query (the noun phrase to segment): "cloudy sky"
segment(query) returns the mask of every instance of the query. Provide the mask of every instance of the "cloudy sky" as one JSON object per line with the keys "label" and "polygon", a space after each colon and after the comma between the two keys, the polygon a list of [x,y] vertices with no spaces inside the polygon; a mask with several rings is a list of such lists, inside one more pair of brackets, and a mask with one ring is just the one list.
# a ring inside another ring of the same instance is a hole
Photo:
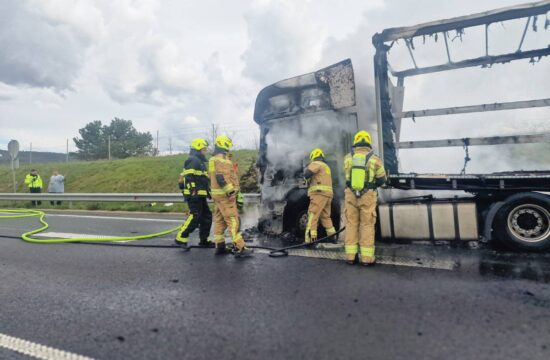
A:
{"label": "cloudy sky", "polygon": [[[161,151],[167,151],[170,138],[175,150],[184,150],[192,136],[203,135],[214,122],[245,146],[253,145],[257,130],[251,118],[255,96],[261,88],[281,79],[301,74],[352,57],[358,80],[372,86],[372,34],[388,27],[401,26],[472,13],[524,2],[516,0],[419,0],[415,1],[397,0],[200,0],[0,0],[0,149],[12,138],[20,140],[23,149],[28,149],[30,142],[36,150],[64,151],[66,139],[77,135],[77,130],[92,120],[108,121],[115,117],[131,119],[140,131],[159,132]],[[409,108],[458,105],[482,102],[482,98],[492,101],[549,97],[550,60],[544,59],[535,68],[524,62],[515,68],[540,72],[528,86],[524,82],[525,77],[497,69],[495,75],[476,80],[474,89],[464,81],[464,74],[452,75],[429,83],[425,80],[412,80],[406,103]],[[412,129],[413,137],[430,139],[433,123],[428,121]],[[550,29],[544,32],[544,18],[536,35],[550,43]],[[518,128],[517,122],[491,128],[512,131]],[[535,112],[531,115],[544,126],[546,113]],[[404,57],[396,50],[396,64],[406,66]],[[429,59],[441,49],[427,52],[421,59]],[[463,126],[449,125],[460,137]],[[493,89],[510,88],[495,95]],[[511,42],[506,34],[501,46]],[[495,36],[503,29],[491,28]],[[481,37],[471,34],[474,40]]]}

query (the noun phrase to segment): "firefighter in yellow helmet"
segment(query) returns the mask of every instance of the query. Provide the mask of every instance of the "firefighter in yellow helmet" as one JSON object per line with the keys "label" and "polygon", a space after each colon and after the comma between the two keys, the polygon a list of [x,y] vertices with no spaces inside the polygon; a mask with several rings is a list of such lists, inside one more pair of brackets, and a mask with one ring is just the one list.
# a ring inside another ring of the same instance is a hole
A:
{"label": "firefighter in yellow helmet", "polygon": [[330,167],[326,164],[324,154],[322,150],[318,148],[310,152],[310,162],[304,172],[304,177],[309,184],[308,191],[308,196],[310,200],[308,211],[308,216],[305,234],[305,242],[310,243],[317,240],[317,232],[319,219],[324,229],[325,227],[328,236],[336,233],[331,217],[331,207],[333,196],[332,177]]}
{"label": "firefighter in yellow helmet", "polygon": [[193,140],[191,145],[188,159],[185,161],[183,171],[180,175],[179,182],[179,186],[186,200],[189,210],[189,215],[185,222],[176,236],[175,242],[188,251],[188,242],[189,236],[198,226],[199,230],[199,246],[209,247],[213,247],[214,244],[208,240],[212,223],[212,213],[209,208],[207,201],[207,197],[209,197],[210,186],[206,162],[207,162],[206,155],[209,144],[205,139],[199,138]]}
{"label": "firefighter in yellow helmet", "polygon": [[381,159],[373,153],[371,137],[367,131],[359,131],[354,138],[353,151],[344,158],[344,169],[346,182],[345,199],[345,209],[346,225],[345,246],[346,260],[349,265],[357,262],[359,253],[362,265],[370,265],[375,263],[375,234],[377,195],[377,188],[386,183],[386,174]]}
{"label": "firefighter in yellow helmet", "polygon": [[225,135],[216,137],[214,154],[209,161],[209,172],[212,198],[215,204],[214,221],[214,238],[216,249],[216,254],[224,254],[229,252],[226,248],[224,234],[225,230],[229,229],[230,233],[235,249],[234,253],[235,257],[246,257],[251,255],[252,250],[246,247],[240,229],[240,220],[237,205],[237,199],[242,199],[240,192],[238,176],[234,169],[233,164],[228,155],[229,151],[233,145],[232,141]]}

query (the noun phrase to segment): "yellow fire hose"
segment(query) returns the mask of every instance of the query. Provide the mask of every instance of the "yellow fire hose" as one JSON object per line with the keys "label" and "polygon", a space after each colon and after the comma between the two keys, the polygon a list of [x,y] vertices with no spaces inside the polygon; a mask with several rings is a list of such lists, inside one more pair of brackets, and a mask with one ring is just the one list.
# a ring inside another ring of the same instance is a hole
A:
{"label": "yellow fire hose", "polygon": [[103,238],[96,237],[70,238],[46,239],[37,239],[30,237],[44,231],[49,228],[49,224],[44,219],[46,215],[43,211],[26,209],[23,210],[19,209],[0,209],[0,213],[15,214],[13,215],[0,215],[0,219],[11,219],[31,217],[39,217],[39,221],[43,226],[37,229],[26,232],[21,235],[22,240],[33,243],[54,243],[89,242],[106,242],[127,241],[131,241],[149,239],[169,234],[177,231],[180,229],[181,225],[175,228],[156,233],[136,236],[118,237],[101,237]]}
{"label": "yellow fire hose", "polygon": [[[0,219],[12,219],[32,217],[39,217],[39,221],[43,226],[37,229],[26,232],[20,236],[22,240],[32,243],[41,243],[45,244],[60,243],[110,243],[119,241],[132,241],[148,239],[159,237],[178,231],[181,226],[161,232],[143,235],[122,237],[93,237],[71,238],[37,239],[30,237],[44,231],[49,228],[49,224],[44,219],[46,215],[44,211],[25,209],[0,209],[0,213],[13,214],[11,215],[0,215]],[[308,244],[303,243],[301,244],[279,248],[275,248],[260,246],[248,246],[251,248],[270,250],[269,257],[284,257],[288,256],[288,250],[304,247],[309,247],[313,245],[327,240],[339,234],[345,230],[345,227],[334,234],[325,237]],[[144,247],[167,248],[179,248],[179,246],[151,245],[138,245]],[[190,246],[190,248],[204,248],[201,246]]]}

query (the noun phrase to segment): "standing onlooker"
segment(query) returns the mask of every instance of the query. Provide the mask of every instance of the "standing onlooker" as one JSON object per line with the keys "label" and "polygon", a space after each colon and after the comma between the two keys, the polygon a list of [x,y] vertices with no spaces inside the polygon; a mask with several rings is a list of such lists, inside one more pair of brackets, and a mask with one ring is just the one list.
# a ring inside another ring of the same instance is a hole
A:
{"label": "standing onlooker", "polygon": [[[43,184],[42,180],[36,169],[31,169],[30,173],[27,175],[24,182],[29,188],[30,193],[41,193]],[[42,205],[40,200],[36,201],[32,201],[32,205],[34,206],[38,205]]]}
{"label": "standing onlooker", "polygon": [[[64,183],[65,179],[63,175],[59,174],[58,170],[54,170],[50,179],[48,187],[48,193],[64,193]],[[62,201],[58,200],[56,205],[61,205]],[[55,205],[56,202],[52,200],[51,202],[50,200],[51,205]]]}

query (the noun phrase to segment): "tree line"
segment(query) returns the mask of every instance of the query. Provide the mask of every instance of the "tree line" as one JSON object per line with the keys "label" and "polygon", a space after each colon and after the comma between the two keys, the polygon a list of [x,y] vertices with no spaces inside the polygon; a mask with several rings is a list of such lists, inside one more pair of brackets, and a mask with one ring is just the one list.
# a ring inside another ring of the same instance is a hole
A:
{"label": "tree line", "polygon": [[92,160],[105,159],[110,157],[121,159],[136,156],[141,156],[156,155],[156,150],[153,146],[153,136],[148,132],[138,132],[134,127],[131,120],[126,120],[119,118],[114,118],[108,125],[104,125],[101,121],[97,120],[89,123],[84,127],[79,130],[80,137],[74,137],[73,140],[78,150],[76,154],[79,159],[84,160]]}

